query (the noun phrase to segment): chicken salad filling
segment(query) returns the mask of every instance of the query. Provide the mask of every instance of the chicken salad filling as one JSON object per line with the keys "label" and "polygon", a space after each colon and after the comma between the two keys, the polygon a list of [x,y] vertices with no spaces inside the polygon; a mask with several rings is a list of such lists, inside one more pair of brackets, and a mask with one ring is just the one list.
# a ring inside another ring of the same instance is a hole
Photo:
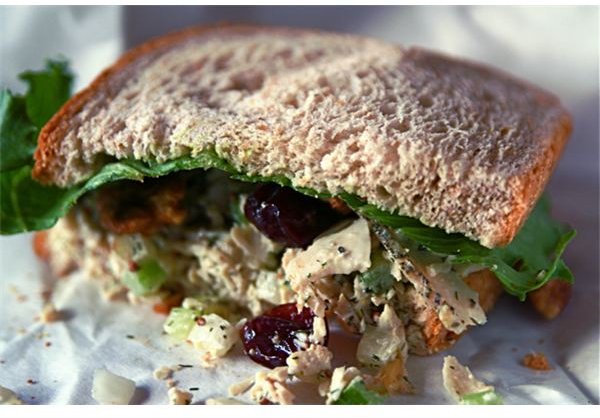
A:
{"label": "chicken salad filling", "polygon": [[156,312],[168,314],[163,330],[175,340],[190,342],[200,353],[202,365],[211,366],[228,353],[234,344],[240,341],[250,359],[269,368],[287,368],[287,376],[321,385],[324,398],[332,378],[331,353],[326,347],[331,323],[361,337],[356,354],[357,366],[362,368],[361,384],[380,393],[410,393],[413,389],[406,371],[407,354],[428,355],[450,346],[467,327],[484,323],[492,302],[483,307],[479,302],[480,286],[470,286],[468,279],[477,276],[473,283],[488,282],[485,298],[495,300],[503,289],[494,276],[480,266],[455,266],[393,230],[357,215],[340,201],[315,199],[273,184],[252,185],[233,180],[219,170],[178,173],[144,183],[115,184],[90,194],[45,235],[49,263],[58,275],[77,268],[98,279],[108,297],[127,296],[132,303],[152,303]]}

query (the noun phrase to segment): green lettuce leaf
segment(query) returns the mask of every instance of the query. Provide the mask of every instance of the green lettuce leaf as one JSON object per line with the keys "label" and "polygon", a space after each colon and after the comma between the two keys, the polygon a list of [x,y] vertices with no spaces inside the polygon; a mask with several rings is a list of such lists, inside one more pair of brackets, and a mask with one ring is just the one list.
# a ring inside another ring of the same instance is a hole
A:
{"label": "green lettuce leaf", "polygon": [[26,113],[26,100],[22,97],[14,96],[9,90],[2,90],[0,93],[0,172],[16,169],[32,162],[32,156],[37,144],[37,127],[30,120]]}
{"label": "green lettuce leaf", "polygon": [[73,76],[66,61],[60,60],[59,61],[49,60],[46,64],[46,68],[41,71],[28,71],[20,74],[19,78],[28,84],[28,90],[25,98],[27,115],[32,123],[40,130],[46,123],[69,98],[71,94]]}
{"label": "green lettuce leaf", "polygon": [[347,386],[343,389],[339,397],[333,404],[338,405],[377,405],[382,403],[385,399],[380,395],[367,389],[362,379],[356,378]]}
{"label": "green lettuce leaf", "polygon": [[[286,186],[292,186],[290,180],[282,176],[265,177],[249,175],[242,172],[209,148],[192,156],[186,156],[166,162],[124,160],[108,163],[85,182],[66,189],[42,185],[31,179],[33,145],[39,129],[68,97],[72,79],[68,66],[63,62],[49,61],[44,71],[25,73],[20,77],[30,85],[24,97],[12,95],[9,91],[3,91],[0,102],[0,234],[10,234],[50,228],[71,208],[82,195],[107,183],[125,179],[142,181],[146,177],[157,177],[181,170],[217,168],[230,174],[232,178],[250,182],[273,182]],[[443,230],[426,226],[416,219],[384,211],[349,193],[342,193],[337,196],[346,202],[356,212],[373,221],[395,229],[435,253],[447,256],[454,264],[473,263],[488,267],[495,273],[507,291],[523,300],[527,293],[540,287],[555,277],[572,282],[573,275],[560,257],[575,232],[551,219],[548,200],[540,201],[519,233],[509,246],[490,250],[459,234],[447,234]],[[296,187],[297,191],[316,197],[327,198],[333,195],[308,188]],[[47,95],[57,95],[53,100]]]}
{"label": "green lettuce leaf", "polygon": [[449,257],[449,261],[458,264],[476,264],[485,266],[495,273],[507,292],[524,301],[527,293],[539,288],[555,277],[573,283],[573,275],[561,258],[567,245],[575,235],[575,231],[551,218],[549,200],[546,196],[540,199],[518,234],[508,246],[501,248],[489,249],[459,234],[449,234],[438,228],[429,227],[412,218],[388,213],[353,196],[343,196],[344,200],[358,213],[381,224],[395,229],[405,236],[417,242],[433,252]]}

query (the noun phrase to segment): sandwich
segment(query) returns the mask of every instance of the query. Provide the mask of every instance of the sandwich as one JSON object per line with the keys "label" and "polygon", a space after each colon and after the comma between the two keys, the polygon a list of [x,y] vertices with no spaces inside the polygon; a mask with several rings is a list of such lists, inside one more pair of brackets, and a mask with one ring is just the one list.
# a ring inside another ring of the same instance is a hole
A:
{"label": "sandwich", "polygon": [[[362,37],[306,30],[238,25],[219,25],[186,30],[152,40],[126,53],[83,90],[68,99],[72,77],[65,62],[50,61],[45,71],[22,74],[29,87],[25,97],[2,91],[1,226],[3,235],[35,231],[34,250],[57,277],[79,270],[96,280],[107,297],[152,304],[156,311],[168,315],[164,330],[174,338],[190,341],[202,354],[202,361],[213,365],[239,340],[250,359],[273,370],[256,377],[251,393],[256,402],[289,403],[294,394],[270,390],[265,381],[285,382],[290,377],[319,384],[329,404],[374,399],[375,395],[413,392],[406,367],[410,355],[431,355],[452,346],[470,328],[482,325],[502,292],[526,301],[547,318],[555,317],[567,304],[573,275],[561,257],[575,231],[551,218],[549,203],[543,191],[571,132],[571,119],[555,95],[493,68],[419,48],[408,48]],[[331,326],[359,336],[356,366],[331,370],[332,353],[326,347]],[[224,331],[215,337],[208,329]]]}

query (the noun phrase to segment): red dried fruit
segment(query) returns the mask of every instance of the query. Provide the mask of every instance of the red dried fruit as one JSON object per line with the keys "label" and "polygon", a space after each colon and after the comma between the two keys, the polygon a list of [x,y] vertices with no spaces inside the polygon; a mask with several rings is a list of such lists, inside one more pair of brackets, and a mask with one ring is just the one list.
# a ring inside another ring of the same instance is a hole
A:
{"label": "red dried fruit", "polygon": [[253,224],[264,234],[272,240],[289,247],[306,247],[320,234],[340,219],[341,215],[336,212],[325,202],[319,199],[307,196],[287,187],[281,187],[272,183],[266,183],[258,186],[247,198],[244,205],[244,213],[247,219]]}
{"label": "red dried fruit", "polygon": [[[240,333],[245,352],[252,360],[266,367],[273,368],[286,365],[286,358],[294,352],[304,349],[310,345],[308,337],[312,332],[314,313],[307,306],[298,312],[295,302],[278,306],[247,322],[243,327]],[[327,336],[324,343],[327,344]]]}

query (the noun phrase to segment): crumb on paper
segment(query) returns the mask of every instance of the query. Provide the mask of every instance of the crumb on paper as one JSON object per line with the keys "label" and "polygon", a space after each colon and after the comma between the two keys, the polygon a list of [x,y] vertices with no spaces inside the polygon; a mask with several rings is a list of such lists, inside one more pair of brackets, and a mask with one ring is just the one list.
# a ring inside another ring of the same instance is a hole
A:
{"label": "crumb on paper", "polygon": [[228,397],[230,398],[212,398],[206,399],[205,404],[206,405],[249,405],[245,402],[243,402],[234,398]]}
{"label": "crumb on paper", "polygon": [[522,360],[522,363],[524,366],[533,370],[542,371],[549,371],[553,369],[550,364],[547,358],[543,353],[539,352],[533,352],[535,353],[530,353],[524,356]]}
{"label": "crumb on paper", "polygon": [[126,299],[126,291],[121,287],[117,286],[113,286],[113,287],[102,289],[102,295],[105,300],[110,301],[116,301]]}
{"label": "crumb on paper", "polygon": [[157,380],[165,380],[170,379],[173,375],[174,370],[166,366],[162,366],[162,367],[156,369],[153,373],[153,377]]}
{"label": "crumb on paper", "polygon": [[172,405],[190,405],[193,395],[189,392],[180,389],[175,387],[171,387],[168,391],[169,403]]}
{"label": "crumb on paper", "polygon": [[167,387],[171,388],[176,386],[177,382],[174,379],[170,378],[166,380],[166,383]]}
{"label": "crumb on paper", "polygon": [[231,384],[228,389],[229,395],[233,397],[244,393],[250,389],[254,382],[254,377],[250,377],[241,381]]}
{"label": "crumb on paper", "polygon": [[9,287],[9,291],[14,295],[17,301],[17,302],[22,303],[27,301],[28,299],[27,295],[21,293],[17,287],[13,285],[10,285]]}
{"label": "crumb on paper", "polygon": [[42,340],[50,337],[50,334],[42,331],[36,334],[35,337],[38,340]]}
{"label": "crumb on paper", "polygon": [[44,289],[40,291],[40,295],[41,299],[45,302],[48,302],[53,292],[53,290],[51,289]]}
{"label": "crumb on paper", "polygon": [[39,318],[40,322],[45,323],[49,323],[58,321],[62,319],[62,315],[61,311],[57,310],[53,303],[49,302],[43,308],[40,314]]}
{"label": "crumb on paper", "polygon": [[46,341],[44,345],[46,346],[44,347],[48,347],[52,346],[52,343],[50,341]]}
{"label": "crumb on paper", "polygon": [[32,385],[37,384],[38,382],[32,379],[28,379],[27,382],[27,384]]}
{"label": "crumb on paper", "polygon": [[20,399],[16,393],[6,387],[0,386],[0,405],[19,405],[23,404],[22,400]]}

